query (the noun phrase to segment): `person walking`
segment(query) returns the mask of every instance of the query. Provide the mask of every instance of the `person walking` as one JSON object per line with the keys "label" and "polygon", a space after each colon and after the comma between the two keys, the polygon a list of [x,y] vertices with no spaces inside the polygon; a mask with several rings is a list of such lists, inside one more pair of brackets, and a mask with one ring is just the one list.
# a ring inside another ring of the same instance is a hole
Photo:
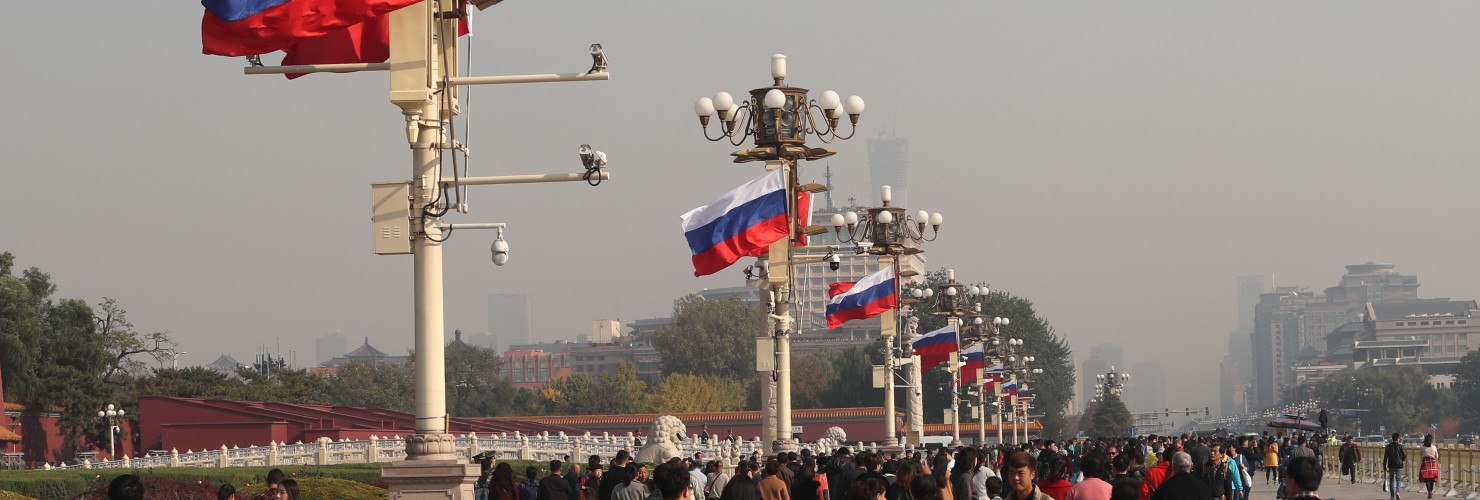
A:
{"label": "person walking", "polygon": [[1324,471],[1316,458],[1298,456],[1291,459],[1287,465],[1285,487],[1289,498],[1293,500],[1321,500],[1317,493]]}
{"label": "person walking", "polygon": [[1426,434],[1423,443],[1423,447],[1421,450],[1421,463],[1419,475],[1427,490],[1428,498],[1433,498],[1433,490],[1439,476],[1439,468],[1437,462],[1439,452],[1433,442],[1434,440],[1432,434]]}
{"label": "person walking", "polygon": [[[540,481],[536,500],[576,500],[576,494],[567,477],[562,477],[561,472],[563,464],[560,460],[551,460],[549,464],[550,474]],[[573,470],[579,466],[572,465]]]}
{"label": "person walking", "polygon": [[1196,479],[1192,473],[1193,461],[1191,455],[1185,452],[1175,452],[1170,458],[1173,475],[1165,480],[1155,491],[1152,496],[1152,500],[1212,500],[1212,496],[1208,485]]}
{"label": "person walking", "polygon": [[1279,474],[1280,459],[1279,458],[1279,448],[1276,442],[1272,441],[1266,444],[1263,464],[1266,475],[1266,485],[1271,484],[1271,479],[1277,481],[1280,479]]}
{"label": "person walking", "polygon": [[1355,484],[1356,464],[1361,462],[1361,449],[1356,445],[1353,437],[1348,434],[1338,453],[1341,466],[1340,475],[1350,475],[1350,484]]}
{"label": "person walking", "polygon": [[1400,443],[1400,433],[1392,433],[1390,442],[1384,448],[1384,464],[1387,470],[1387,489],[1390,495],[1390,500],[1400,500],[1400,495],[1402,472],[1406,459],[1406,454]]}

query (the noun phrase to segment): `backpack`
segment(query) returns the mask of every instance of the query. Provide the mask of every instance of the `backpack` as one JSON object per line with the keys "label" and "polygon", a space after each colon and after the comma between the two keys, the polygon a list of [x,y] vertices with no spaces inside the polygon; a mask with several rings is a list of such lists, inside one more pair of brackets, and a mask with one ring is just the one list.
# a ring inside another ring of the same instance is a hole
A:
{"label": "backpack", "polygon": [[539,490],[539,483],[535,480],[527,480],[519,484],[518,488],[520,500],[535,500],[538,498]]}

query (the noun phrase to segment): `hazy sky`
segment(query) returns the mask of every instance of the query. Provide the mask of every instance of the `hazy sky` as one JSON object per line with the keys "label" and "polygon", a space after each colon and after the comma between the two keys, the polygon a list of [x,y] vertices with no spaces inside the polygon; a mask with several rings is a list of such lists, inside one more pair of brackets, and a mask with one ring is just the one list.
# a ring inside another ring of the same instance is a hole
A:
{"label": "hazy sky", "polygon": [[[1382,260],[1420,277],[1422,297],[1480,297],[1480,231],[1476,231],[1480,112],[1480,4],[1469,2],[781,2],[511,0],[474,16],[473,75],[584,71],[589,43],[604,43],[614,76],[610,82],[475,87],[471,92],[473,175],[575,171],[579,143],[608,152],[614,179],[596,189],[579,184],[471,187],[472,214],[452,222],[508,222],[512,261],[501,269],[488,263],[488,232],[457,232],[446,247],[447,328],[484,331],[487,293],[530,291],[543,338],[573,338],[597,319],[666,317],[674,298],[698,289],[742,284],[738,267],[704,279],[693,279],[677,216],[760,173],[759,164],[730,164],[731,146],[704,141],[690,108],[697,97],[769,85],[769,55],[787,54],[792,85],[867,98],[860,138],[891,129],[910,139],[910,206],[945,213],[944,234],[928,247],[930,263],[1030,298],[1077,351],[1101,342],[1122,342],[1128,363],[1160,357],[1167,364],[1169,406],[1217,406],[1217,366],[1236,321],[1235,276],[1272,273],[1278,285],[1332,286],[1347,264]],[[396,352],[411,345],[411,256],[375,256],[370,249],[368,184],[410,175],[401,114],[387,100],[385,74],[315,75],[298,80],[240,74],[243,60],[200,55],[200,6],[193,2],[99,2],[72,13],[46,2],[18,2],[0,18],[3,174],[0,248],[51,273],[62,297],[117,298],[139,329],[171,331],[192,365],[228,352],[241,361],[274,342],[310,361],[315,337],[336,331]],[[836,197],[872,201],[862,139],[836,144]]]}

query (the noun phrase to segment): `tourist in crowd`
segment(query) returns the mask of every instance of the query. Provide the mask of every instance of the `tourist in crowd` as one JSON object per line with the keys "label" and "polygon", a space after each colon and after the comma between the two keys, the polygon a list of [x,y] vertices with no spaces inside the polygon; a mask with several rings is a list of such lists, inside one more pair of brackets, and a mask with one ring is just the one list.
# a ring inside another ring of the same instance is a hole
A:
{"label": "tourist in crowd", "polygon": [[1406,453],[1400,443],[1400,433],[1392,433],[1390,442],[1384,448],[1384,463],[1387,470],[1387,479],[1386,484],[1391,500],[1400,500],[1400,493],[1403,469],[1406,461]]}
{"label": "tourist in crowd", "polygon": [[660,492],[664,500],[695,500],[688,471],[678,462],[671,461],[658,467],[654,472],[655,485]]}
{"label": "tourist in crowd", "polygon": [[[576,500],[575,490],[572,486],[569,475],[562,477],[561,471],[564,464],[559,460],[550,460],[549,465],[549,475],[539,481],[538,492],[536,500]],[[572,464],[571,469],[579,469],[578,465]],[[507,464],[500,464],[501,467]]]}
{"label": "tourist in crowd", "polygon": [[909,492],[913,500],[945,500],[941,495],[941,489],[936,481],[935,477],[929,474],[919,473],[911,480]]}
{"label": "tourist in crowd", "polygon": [[1276,442],[1272,441],[1265,446],[1263,463],[1266,477],[1266,485],[1270,485],[1272,481],[1278,483],[1280,476],[1279,471],[1280,463],[1279,448]]}
{"label": "tourist in crowd", "polygon": [[608,469],[601,479],[598,488],[598,496],[599,500],[612,500],[612,495],[614,490],[618,484],[627,484],[630,478],[627,472],[626,466],[631,460],[629,451],[624,449],[618,451],[615,456],[609,463]]}
{"label": "tourist in crowd", "polygon": [[281,483],[287,476],[281,469],[275,468],[269,471],[266,477],[266,489],[256,497],[256,500],[282,500],[281,491]]}
{"label": "tourist in crowd", "polygon": [[990,455],[988,449],[984,449],[979,451],[976,455],[975,465],[972,470],[972,500],[990,500],[991,496],[986,487],[986,481],[997,474],[987,464],[990,459]]}
{"label": "tourist in crowd", "polygon": [[788,487],[784,480],[779,476],[779,470],[783,468],[779,461],[775,458],[769,458],[765,469],[766,477],[758,483],[760,494],[763,500],[790,500],[790,495]]}
{"label": "tourist in crowd", "polygon": [[822,484],[817,480],[816,467],[815,462],[812,458],[808,457],[807,461],[803,462],[800,470],[794,478],[789,489],[792,500],[823,500],[821,493]]}
{"label": "tourist in crowd", "polygon": [[956,453],[950,474],[951,487],[954,500],[972,500],[974,469],[976,462],[976,450],[972,448],[962,447]]}
{"label": "tourist in crowd", "polygon": [[114,478],[109,484],[108,491],[108,500],[143,500],[145,497],[145,489],[141,481],[137,475],[129,474],[125,474]]}
{"label": "tourist in crowd", "polygon": [[281,484],[282,495],[279,497],[283,500],[302,500],[302,494],[298,485],[295,479],[284,479]]}
{"label": "tourist in crowd", "polygon": [[915,478],[922,473],[919,464],[912,460],[902,462],[896,469],[896,478],[894,482],[887,487],[886,494],[886,500],[915,500],[911,491],[911,486]]}
{"label": "tourist in crowd", "polygon": [[1439,468],[1437,462],[1439,452],[1436,446],[1434,446],[1433,434],[1426,434],[1423,443],[1421,450],[1421,461],[1419,475],[1420,479],[1425,486],[1428,494],[1428,498],[1432,498],[1435,484],[1439,477]]}
{"label": "tourist in crowd", "polygon": [[725,500],[761,500],[759,488],[755,480],[756,464],[747,460],[743,460],[737,465],[735,474],[726,484],[721,493],[721,498]]}
{"label": "tourist in crowd", "polygon": [[884,480],[874,477],[862,478],[854,483],[845,495],[844,500],[884,500],[887,489],[887,485]]}
{"label": "tourist in crowd", "polygon": [[1000,476],[993,475],[995,476],[988,477],[985,483],[988,500],[1003,500],[1004,484]]}
{"label": "tourist in crowd", "polygon": [[1210,453],[1208,461],[1203,465],[1203,471],[1198,474],[1198,478],[1207,485],[1211,497],[1215,500],[1230,500],[1230,494],[1233,490],[1233,484],[1231,474],[1231,470],[1228,465],[1226,456],[1223,452],[1221,444],[1215,443],[1210,446]]}
{"label": "tourist in crowd", "polygon": [[1350,484],[1355,484],[1356,464],[1361,461],[1361,450],[1356,444],[1353,436],[1347,435],[1339,450],[1340,470],[1340,474],[1344,476],[1350,476]]}
{"label": "tourist in crowd", "polygon": [[616,485],[612,492],[612,496],[613,500],[644,500],[648,497],[650,493],[647,487],[644,483],[645,477],[645,469],[641,469],[629,460],[622,468],[624,469],[623,480],[621,484]]}
{"label": "tourist in crowd", "polygon": [[236,492],[235,488],[230,484],[222,484],[217,491],[217,500],[235,500],[236,498],[235,492]]}
{"label": "tourist in crowd", "polygon": [[1063,500],[1104,500],[1110,497],[1112,487],[1110,483],[1104,480],[1105,474],[1105,458],[1097,452],[1090,452],[1081,458],[1079,468],[1083,478],[1071,487],[1065,496]]}
{"label": "tourist in crowd", "polygon": [[1229,496],[1230,500],[1247,500],[1251,487],[1247,479],[1251,477],[1246,459],[1240,452],[1238,446],[1230,444],[1225,452],[1228,457],[1227,461],[1229,467],[1232,486]]}
{"label": "tourist in crowd", "polygon": [[1193,461],[1191,455],[1185,452],[1175,452],[1169,461],[1172,475],[1155,488],[1151,500],[1211,500],[1212,497],[1208,486],[1193,476]]}
{"label": "tourist in crowd", "polygon": [[1323,469],[1315,458],[1298,456],[1287,462],[1286,469],[1285,489],[1287,493],[1286,498],[1294,500],[1321,500],[1317,493],[1324,473]]}
{"label": "tourist in crowd", "polygon": [[706,499],[711,500],[717,500],[721,498],[722,493],[727,485],[731,475],[721,463],[716,461],[710,461],[706,467],[707,471],[706,476]]}
{"label": "tourist in crowd", "polygon": [[1036,484],[1037,480],[1037,459],[1031,452],[1021,451],[1011,454],[1004,463],[1003,476],[1007,478],[1008,493],[1004,500],[1052,500],[1052,498],[1039,490]]}
{"label": "tourist in crowd", "polygon": [[518,493],[518,486],[511,465],[506,462],[497,464],[491,472],[487,484],[487,497],[491,500],[520,500]]}
{"label": "tourist in crowd", "polygon": [[1039,479],[1038,487],[1041,492],[1056,500],[1065,500],[1073,484],[1067,480],[1069,472],[1068,462],[1065,457],[1056,452],[1049,456],[1052,461],[1047,468],[1047,476]]}

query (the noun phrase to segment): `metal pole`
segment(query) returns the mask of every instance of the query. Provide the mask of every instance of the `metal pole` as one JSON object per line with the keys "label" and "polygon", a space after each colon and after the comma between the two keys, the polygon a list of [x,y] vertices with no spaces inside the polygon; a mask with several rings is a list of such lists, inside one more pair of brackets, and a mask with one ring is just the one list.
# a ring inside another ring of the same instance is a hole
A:
{"label": "metal pole", "polygon": [[[886,310],[880,315],[881,333],[885,351],[885,360],[886,380],[884,399],[884,410],[885,437],[883,445],[892,451],[899,447],[899,442],[897,438],[897,427],[895,423],[896,401],[895,371],[897,358],[894,345],[898,324],[897,307]],[[899,297],[899,271],[894,257],[886,255],[878,259],[881,269],[893,266],[893,277],[895,285],[894,294]]]}
{"label": "metal pole", "polygon": [[[986,435],[986,431],[985,427],[987,422],[986,407],[985,402],[986,400],[984,387],[978,385],[978,391],[979,399],[978,406],[979,410],[978,419],[978,426],[979,428],[977,446],[979,447],[985,445]],[[981,384],[985,377],[985,372],[981,376],[977,377],[977,384]]]}
{"label": "metal pole", "polygon": [[960,405],[959,388],[961,377],[959,350],[960,342],[960,319],[953,314],[948,320],[952,330],[956,334],[957,350],[957,358],[951,362],[950,371],[952,375],[951,382],[951,389],[952,439],[951,446],[956,447],[961,446],[960,435],[960,426],[959,409]]}
{"label": "metal pole", "polygon": [[775,318],[776,328],[777,412],[777,437],[774,451],[796,451],[796,445],[792,439],[790,347],[789,335],[792,328],[792,319],[790,315],[790,280],[793,273],[792,243],[796,234],[796,189],[797,183],[795,167],[789,160],[767,161],[767,170],[782,168],[787,182],[786,187],[789,236],[773,244],[768,254],[771,262],[770,280],[777,292]]}
{"label": "metal pole", "polygon": [[993,418],[997,433],[997,444],[1000,445],[1004,443],[1003,436],[1003,427],[1001,407],[1001,390],[1002,382],[994,384],[994,413]]}
{"label": "metal pole", "polygon": [[[452,436],[446,434],[443,296],[443,269],[441,240],[442,230],[434,224],[423,224],[424,233],[415,233],[413,237],[414,266],[413,271],[414,293],[415,359],[415,435],[408,442],[407,453],[410,460],[433,459],[454,459]],[[422,207],[436,199],[441,178],[440,163],[434,144],[441,142],[442,119],[439,105],[430,101],[422,109],[414,124],[418,132],[412,144],[413,207]]]}

